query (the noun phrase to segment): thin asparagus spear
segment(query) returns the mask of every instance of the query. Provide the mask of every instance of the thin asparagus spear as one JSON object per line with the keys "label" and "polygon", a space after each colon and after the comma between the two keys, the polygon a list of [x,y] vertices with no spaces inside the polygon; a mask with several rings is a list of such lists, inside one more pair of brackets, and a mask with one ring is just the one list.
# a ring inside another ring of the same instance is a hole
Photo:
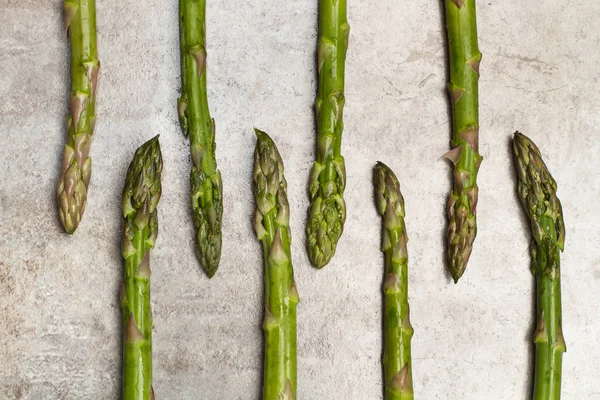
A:
{"label": "thin asparagus spear", "polygon": [[516,131],[513,142],[514,156],[518,174],[518,192],[523,207],[530,220],[533,238],[531,244],[532,271],[536,278],[536,307],[537,327],[533,339],[536,348],[534,389],[533,400],[559,400],[561,393],[561,379],[562,357],[566,349],[562,328],[561,292],[560,283],[560,252],[564,250],[565,229],[561,204],[555,193],[557,186],[541,157],[538,147],[529,138]]}
{"label": "thin asparagus spear", "polygon": [[264,318],[265,346],[263,400],[294,400],[296,393],[296,309],[299,298],[294,280],[290,249],[291,241],[291,233],[289,225],[289,206],[287,198],[287,184],[285,179],[283,162],[273,141],[266,133],[256,129],[257,141],[254,157],[254,192],[256,204],[254,223],[256,233],[263,246],[265,269],[265,305]]}
{"label": "thin asparagus spear", "polygon": [[208,277],[212,278],[217,271],[221,255],[222,238],[221,225],[223,208],[222,199],[222,184],[221,175],[216,165],[215,150],[215,123],[209,113],[206,84],[206,43],[205,36],[206,14],[206,0],[179,0],[181,74],[182,82],[182,96],[178,100],[178,112],[183,134],[189,136],[192,164],[190,176],[192,213],[196,230],[196,247],[201,265]]}
{"label": "thin asparagus spear", "polygon": [[404,220],[405,213],[403,196],[400,191],[400,185],[393,171],[380,161],[376,166],[374,172],[374,180],[376,201],[379,213],[383,216],[382,249],[385,255],[385,267],[386,275],[383,287],[384,297],[384,353],[383,357],[385,393],[386,400],[413,400],[411,353],[410,341],[413,335],[413,329],[410,323],[408,297],[408,272],[407,235]]}
{"label": "thin asparagus spear", "polygon": [[100,63],[97,57],[95,0],[65,0],[64,5],[64,22],[65,30],[69,32],[71,56],[70,60],[71,76],[70,114],[67,119],[67,127],[68,139],[64,148],[61,174],[57,190],[59,217],[64,230],[68,233],[72,233],[77,229],[85,210],[87,199],[87,192],[91,174],[91,160],[89,154],[95,123],[95,103],[97,80],[100,67]]}
{"label": "thin asparagus spear", "polygon": [[478,197],[478,188],[476,182],[477,175],[482,158],[479,153],[478,144],[479,129],[478,114],[478,92],[479,66],[482,56],[478,48],[477,39],[475,0],[445,0],[448,37],[450,76],[448,88],[453,114],[453,138],[451,142],[453,149],[445,156],[454,163],[454,187],[449,196],[448,205],[448,252],[449,268],[454,281],[457,282],[463,274],[468,262],[477,231],[476,220],[476,209]]}
{"label": "thin asparagus spear", "polygon": [[158,136],[143,144],[137,151],[129,167],[123,193],[123,209],[122,254],[125,266],[123,283],[121,289],[121,302],[123,321],[123,367],[122,400],[145,400],[154,399],[152,384],[152,317],[150,307],[150,251],[154,246],[158,232],[157,205],[161,195],[161,183],[162,159]]}
{"label": "thin asparagus spear", "polygon": [[309,258],[315,267],[321,268],[328,264],[335,253],[338,240],[342,233],[346,215],[346,206],[343,196],[346,183],[346,175],[344,158],[341,154],[341,143],[343,126],[344,86],[345,61],[350,27],[347,22],[346,13],[346,0],[319,0],[319,29],[318,54],[319,87],[315,102],[317,118],[317,152],[310,178],[310,191],[311,201],[307,229]]}

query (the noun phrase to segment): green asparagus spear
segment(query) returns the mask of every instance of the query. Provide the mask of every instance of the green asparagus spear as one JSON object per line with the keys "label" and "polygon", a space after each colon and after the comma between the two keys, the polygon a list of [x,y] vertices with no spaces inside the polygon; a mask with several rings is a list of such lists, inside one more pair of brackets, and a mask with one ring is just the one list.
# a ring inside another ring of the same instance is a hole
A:
{"label": "green asparagus spear", "polygon": [[482,158],[478,149],[479,124],[478,119],[478,92],[479,66],[482,56],[478,48],[475,4],[475,0],[445,0],[448,37],[450,76],[448,87],[453,113],[453,138],[451,142],[453,149],[445,156],[454,163],[454,187],[449,196],[448,207],[448,257],[451,275],[456,283],[463,274],[471,253],[477,230],[476,221],[476,209],[478,197],[478,188],[476,182],[477,175]]}
{"label": "green asparagus spear", "polygon": [[263,400],[294,400],[296,393],[296,309],[299,298],[294,280],[290,249],[291,241],[291,233],[289,225],[289,206],[287,198],[287,184],[285,179],[283,162],[273,140],[265,133],[255,128],[257,142],[254,157],[254,192],[256,204],[254,223],[256,233],[263,246],[265,269],[265,304],[264,316],[265,348],[263,394]]}
{"label": "green asparagus spear", "polygon": [[530,220],[533,238],[531,244],[532,271],[536,278],[536,307],[537,327],[533,339],[536,349],[535,363],[534,400],[559,400],[561,392],[561,379],[562,357],[566,349],[562,328],[561,292],[560,285],[560,252],[564,250],[565,230],[561,203],[556,195],[557,186],[541,157],[538,147],[529,138],[516,131],[513,142],[513,147],[518,176],[518,192],[523,207]]}
{"label": "green asparagus spear", "polygon": [[221,225],[223,208],[222,199],[222,182],[220,172],[217,168],[215,154],[215,123],[209,113],[206,84],[206,49],[205,32],[206,0],[179,0],[180,42],[182,96],[178,100],[178,113],[183,134],[189,136],[192,164],[190,176],[192,213],[196,230],[196,245],[200,263],[209,279],[216,273],[221,255],[222,238]]}
{"label": "green asparagus spear", "polygon": [[64,21],[65,31],[69,32],[71,55],[71,71],[70,114],[67,119],[67,127],[68,139],[63,152],[62,170],[57,190],[59,215],[64,230],[68,233],[72,233],[77,229],[86,207],[88,186],[90,181],[91,171],[90,145],[94,131],[95,121],[95,103],[97,80],[100,67],[100,63],[97,57],[95,0],[65,0],[64,5]]}
{"label": "green asparagus spear", "polygon": [[129,167],[123,192],[122,202],[124,218],[122,236],[122,254],[125,266],[123,283],[121,287],[121,302],[123,322],[123,367],[122,400],[147,400],[154,399],[152,384],[152,317],[150,307],[150,251],[154,246],[158,232],[157,207],[161,194],[162,158],[158,136],[143,144],[137,151]]}
{"label": "green asparagus spear", "polygon": [[311,201],[307,229],[309,258],[315,267],[321,268],[328,264],[335,252],[338,241],[342,233],[346,215],[346,206],[343,196],[346,183],[346,175],[344,158],[341,154],[341,143],[343,127],[344,85],[345,62],[350,28],[346,16],[346,0],[320,0],[319,12],[318,70],[319,76],[318,93],[315,101],[318,137],[316,160],[313,166],[310,178],[310,191]]}
{"label": "green asparagus spear", "polygon": [[384,297],[384,353],[383,357],[385,393],[386,400],[413,400],[411,353],[410,344],[413,332],[409,316],[408,291],[408,271],[407,236],[404,219],[405,214],[403,197],[400,191],[400,185],[393,171],[380,161],[376,166],[374,172],[375,197],[378,209],[383,218],[382,249],[385,255],[385,278],[383,287]]}

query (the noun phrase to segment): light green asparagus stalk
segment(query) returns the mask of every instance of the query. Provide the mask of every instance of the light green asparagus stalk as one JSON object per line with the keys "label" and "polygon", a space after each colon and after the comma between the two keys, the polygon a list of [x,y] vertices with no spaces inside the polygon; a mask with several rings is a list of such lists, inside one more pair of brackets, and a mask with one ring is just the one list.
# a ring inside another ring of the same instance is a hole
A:
{"label": "light green asparagus stalk", "polygon": [[95,103],[97,80],[100,67],[100,63],[97,57],[95,0],[65,0],[64,5],[64,21],[65,31],[69,32],[71,56],[70,66],[71,70],[70,113],[67,119],[67,128],[68,138],[63,153],[62,169],[57,191],[59,215],[61,223],[67,233],[73,233],[79,225],[85,209],[87,200],[87,192],[91,174],[90,146],[95,126]]}
{"label": "light green asparagus stalk", "polygon": [[158,232],[157,207],[161,194],[162,158],[158,136],[143,144],[137,151],[129,167],[123,192],[122,203],[124,218],[122,236],[122,254],[125,266],[123,283],[121,289],[121,302],[123,321],[123,367],[122,400],[154,400],[152,384],[152,317],[150,307],[150,251],[154,246]]}
{"label": "light green asparagus stalk", "polygon": [[561,292],[560,285],[560,252],[564,250],[565,229],[561,204],[555,193],[557,186],[541,157],[540,151],[530,139],[516,131],[513,142],[513,147],[518,176],[518,191],[521,202],[530,220],[533,238],[531,243],[532,271],[536,278],[536,305],[537,327],[533,339],[536,348],[534,389],[533,400],[559,400],[561,392],[561,379],[562,357],[566,349],[562,328]]}
{"label": "light green asparagus stalk", "polygon": [[408,291],[408,271],[407,236],[404,219],[405,215],[404,202],[399,183],[393,171],[380,161],[376,166],[374,172],[375,197],[379,213],[383,216],[382,249],[385,255],[385,268],[386,274],[383,288],[384,296],[384,349],[383,360],[385,384],[385,400],[413,400],[411,349],[410,345],[413,332],[409,316]]}
{"label": "light green asparagus stalk", "polygon": [[315,102],[317,123],[317,152],[310,178],[310,191],[311,201],[307,229],[309,258],[315,267],[320,268],[328,264],[335,253],[338,240],[342,233],[346,215],[346,206],[343,196],[346,183],[346,174],[344,158],[341,154],[341,143],[343,127],[344,89],[344,80],[346,53],[350,28],[346,16],[346,0],[319,0],[319,11],[318,71],[319,75],[318,92]]}
{"label": "light green asparagus stalk", "polygon": [[257,141],[254,157],[254,168],[253,175],[256,206],[254,224],[258,239],[262,241],[265,267],[265,305],[264,318],[265,346],[263,400],[294,400],[296,395],[296,309],[299,298],[294,280],[290,249],[291,241],[291,233],[289,225],[289,206],[287,196],[287,184],[285,179],[283,162],[273,141],[266,133],[256,129]]}
{"label": "light green asparagus stalk", "polygon": [[206,0],[179,0],[180,40],[182,95],[178,100],[178,112],[183,134],[189,136],[192,164],[190,176],[191,194],[191,203],[196,233],[197,252],[201,265],[209,278],[216,274],[221,255],[222,237],[221,226],[223,207],[221,174],[217,168],[215,154],[215,123],[209,114],[206,83],[206,43],[205,39],[206,11]]}
{"label": "light green asparagus stalk", "polygon": [[478,48],[475,4],[475,0],[445,0],[448,37],[450,76],[448,87],[453,113],[453,138],[451,142],[453,149],[445,156],[454,163],[454,187],[449,196],[448,207],[448,256],[450,271],[455,283],[463,275],[469,259],[477,232],[476,219],[476,209],[478,197],[478,188],[476,182],[477,175],[482,158],[479,153],[478,144],[479,129],[478,114],[478,92],[479,66],[482,56]]}

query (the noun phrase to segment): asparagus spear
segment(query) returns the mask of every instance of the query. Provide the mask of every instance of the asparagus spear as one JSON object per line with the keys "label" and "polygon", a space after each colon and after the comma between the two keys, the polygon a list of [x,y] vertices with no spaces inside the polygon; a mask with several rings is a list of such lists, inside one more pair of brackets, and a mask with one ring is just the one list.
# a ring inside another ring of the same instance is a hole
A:
{"label": "asparagus spear", "polygon": [[413,329],[410,323],[408,297],[408,270],[407,237],[404,219],[405,214],[403,197],[400,191],[400,185],[393,171],[380,161],[376,166],[374,172],[374,180],[376,201],[379,213],[383,216],[382,249],[385,255],[385,279],[383,287],[384,295],[384,353],[383,357],[385,393],[386,400],[413,400],[411,353],[410,343],[413,333]]}
{"label": "asparagus spear", "polygon": [[206,0],[179,0],[182,95],[178,100],[178,112],[182,130],[185,136],[189,136],[192,164],[190,176],[192,213],[196,230],[196,246],[201,266],[209,278],[216,274],[221,255],[222,238],[221,225],[223,208],[222,201],[222,184],[220,172],[217,168],[215,154],[215,122],[210,116],[207,99],[206,78],[205,16]]}
{"label": "asparagus spear", "polygon": [[478,195],[476,180],[479,167],[482,160],[478,148],[479,125],[478,118],[478,90],[479,66],[482,56],[478,49],[475,4],[475,0],[445,0],[448,37],[450,76],[448,87],[453,113],[453,138],[451,142],[453,149],[445,156],[454,163],[454,187],[449,196],[448,207],[448,257],[451,275],[456,283],[463,274],[471,253],[477,230],[476,223],[476,210]]}
{"label": "asparagus spear", "polygon": [[320,268],[328,264],[335,252],[338,241],[342,233],[346,215],[346,205],[343,197],[346,181],[345,163],[341,151],[341,142],[343,126],[344,88],[344,77],[346,53],[350,28],[346,16],[346,0],[319,0],[319,22],[318,61],[319,84],[318,93],[315,101],[318,136],[316,160],[314,163],[310,178],[310,191],[311,201],[307,229],[309,258],[315,267]]}
{"label": "asparagus spear", "polygon": [[95,103],[97,80],[100,67],[100,63],[97,57],[95,0],[65,0],[64,5],[64,21],[65,31],[69,32],[71,55],[71,68],[70,113],[67,119],[67,127],[68,139],[64,148],[61,174],[57,190],[59,216],[64,230],[68,233],[73,233],[79,225],[86,206],[88,185],[90,180],[91,170],[90,146],[95,126]]}
{"label": "asparagus spear", "polygon": [[523,207],[530,220],[533,238],[531,243],[532,271],[536,278],[536,307],[537,327],[533,339],[536,348],[534,390],[533,399],[538,400],[560,400],[562,356],[566,349],[562,328],[561,292],[560,285],[560,251],[564,251],[565,230],[561,203],[555,194],[557,186],[541,157],[538,147],[529,138],[516,131],[513,142],[513,147],[518,176],[518,192]]}
{"label": "asparagus spear", "polygon": [[283,162],[273,141],[265,132],[255,129],[257,141],[254,157],[254,169],[253,173],[256,207],[254,219],[255,230],[258,238],[262,242],[265,267],[265,307],[264,316],[265,348],[263,394],[263,400],[294,400],[296,393],[296,309],[299,299],[294,280],[290,249],[291,241],[291,233],[289,225],[289,206],[287,198],[287,184],[285,179]]}
{"label": "asparagus spear", "polygon": [[152,317],[150,307],[150,251],[154,246],[158,232],[157,205],[161,195],[161,183],[162,159],[158,135],[138,148],[129,167],[123,192],[122,202],[124,218],[122,236],[122,255],[124,259],[124,276],[120,298],[123,320],[123,367],[122,400],[145,400],[154,399],[152,384]]}

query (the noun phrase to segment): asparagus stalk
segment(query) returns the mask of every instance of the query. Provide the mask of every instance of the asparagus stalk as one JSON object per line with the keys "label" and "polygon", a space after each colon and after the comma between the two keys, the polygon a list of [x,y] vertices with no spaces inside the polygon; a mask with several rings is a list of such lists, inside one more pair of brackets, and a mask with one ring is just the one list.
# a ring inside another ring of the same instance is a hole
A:
{"label": "asparagus stalk", "polygon": [[533,238],[531,243],[532,271],[536,278],[536,311],[537,327],[533,340],[535,344],[535,359],[534,400],[560,400],[561,380],[562,356],[566,349],[562,328],[561,292],[560,285],[560,252],[564,250],[565,230],[561,203],[556,195],[557,186],[541,157],[538,147],[529,138],[516,131],[513,142],[513,147],[518,176],[518,192],[523,207],[530,220]]}
{"label": "asparagus stalk", "polygon": [[122,255],[124,259],[124,277],[121,289],[121,302],[123,321],[123,367],[122,400],[145,400],[154,399],[152,384],[152,317],[150,307],[150,251],[154,246],[158,232],[157,205],[161,195],[161,183],[162,159],[158,136],[143,144],[137,151],[129,167],[123,192],[122,202],[124,218],[122,236]]}
{"label": "asparagus stalk", "polygon": [[196,231],[196,247],[200,263],[208,277],[212,278],[217,271],[221,255],[222,238],[221,225],[223,208],[222,199],[222,182],[220,172],[217,168],[215,154],[215,123],[209,114],[206,83],[206,45],[205,34],[206,0],[179,0],[180,42],[182,96],[178,100],[178,111],[181,127],[184,135],[189,137],[192,162],[190,177],[192,214]]}
{"label": "asparagus stalk", "polygon": [[71,74],[70,105],[70,113],[67,119],[67,127],[68,139],[63,151],[62,169],[57,190],[59,217],[64,230],[68,233],[73,233],[77,228],[85,210],[87,199],[87,192],[91,174],[91,160],[89,154],[95,123],[95,103],[97,80],[100,67],[100,63],[97,57],[95,0],[65,0],[64,5],[64,27],[69,33],[71,56],[70,62]]}
{"label": "asparagus stalk", "polygon": [[258,238],[262,242],[265,267],[265,307],[264,316],[265,348],[263,394],[263,400],[294,400],[296,393],[296,309],[299,298],[294,280],[290,249],[291,241],[291,233],[289,225],[289,206],[287,196],[287,184],[285,179],[283,162],[273,141],[265,132],[255,129],[257,141],[254,157],[254,169],[253,173],[256,207],[254,219],[255,230]]}
{"label": "asparagus stalk", "polygon": [[309,258],[315,267],[320,268],[328,264],[335,253],[337,243],[342,233],[346,215],[346,205],[343,197],[346,181],[345,163],[341,151],[341,143],[343,126],[344,84],[345,61],[350,27],[347,22],[346,13],[346,0],[319,0],[319,26],[318,59],[319,87],[315,102],[317,123],[317,152],[310,178],[310,193],[311,201],[307,229]]}
{"label": "asparagus stalk", "polygon": [[452,107],[453,133],[451,145],[453,149],[445,156],[454,163],[454,186],[448,200],[448,256],[450,271],[455,283],[463,275],[471,253],[477,230],[476,221],[476,209],[478,197],[478,188],[476,182],[477,175],[482,158],[478,148],[479,125],[478,118],[478,92],[479,66],[482,56],[478,48],[476,21],[475,0],[445,0],[448,37],[450,76],[448,89]]}
{"label": "asparagus stalk", "polygon": [[384,352],[383,357],[385,393],[386,400],[413,400],[411,349],[410,345],[413,332],[409,316],[408,291],[408,271],[407,236],[404,219],[405,215],[404,202],[399,183],[393,171],[380,161],[376,166],[374,172],[375,197],[378,209],[383,218],[382,249],[385,255],[385,278],[383,287],[384,297]]}

